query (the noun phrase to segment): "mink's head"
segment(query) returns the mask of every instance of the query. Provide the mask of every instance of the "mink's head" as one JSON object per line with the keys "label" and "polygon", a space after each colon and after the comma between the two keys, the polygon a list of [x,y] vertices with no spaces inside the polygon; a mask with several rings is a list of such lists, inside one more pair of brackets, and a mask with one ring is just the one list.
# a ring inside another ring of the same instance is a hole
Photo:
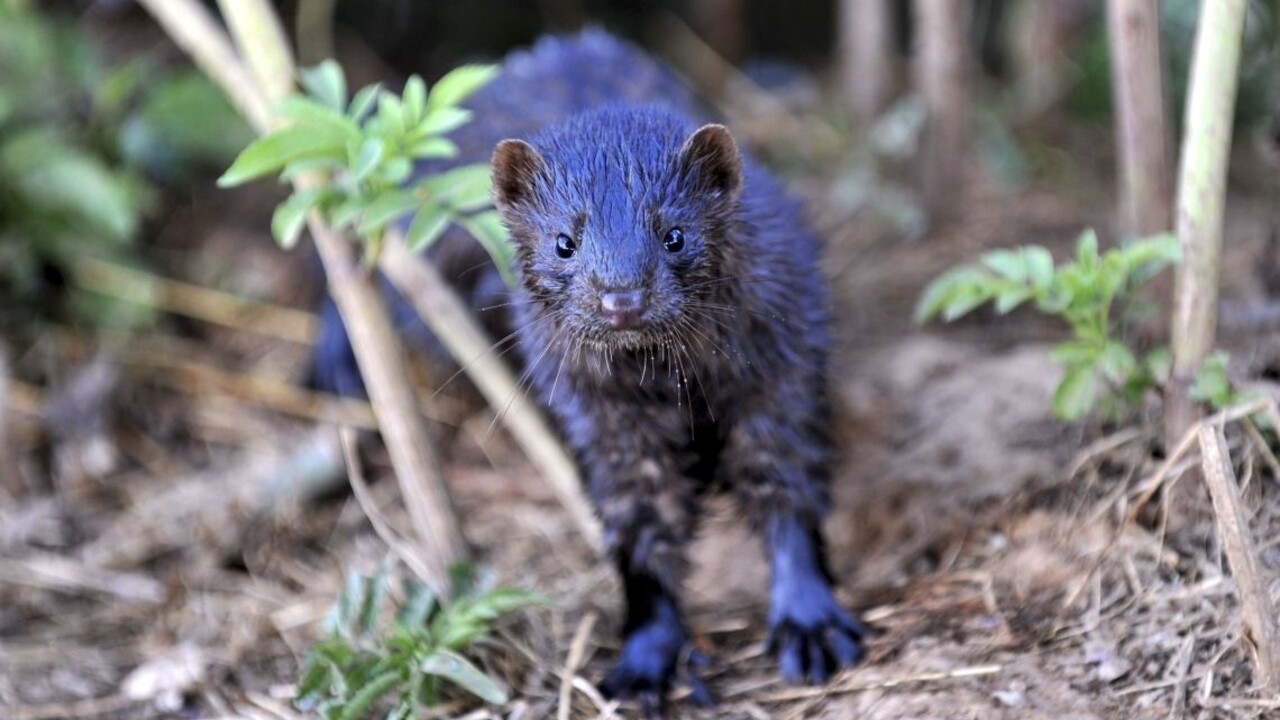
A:
{"label": "mink's head", "polygon": [[544,132],[529,141],[505,140],[496,147],[492,162],[495,202],[516,243],[519,273],[530,297],[561,330],[594,347],[637,348],[668,342],[701,315],[699,300],[721,279],[729,235],[743,181],[742,159],[729,132],[720,124],[693,128],[674,115],[655,109],[628,108],[592,111]]}

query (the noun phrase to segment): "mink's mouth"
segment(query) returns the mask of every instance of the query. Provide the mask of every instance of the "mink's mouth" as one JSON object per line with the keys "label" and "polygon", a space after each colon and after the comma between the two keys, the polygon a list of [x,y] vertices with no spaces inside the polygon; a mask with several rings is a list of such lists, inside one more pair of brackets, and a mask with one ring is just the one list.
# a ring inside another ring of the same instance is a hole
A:
{"label": "mink's mouth", "polygon": [[623,329],[592,329],[586,332],[576,333],[580,342],[584,345],[596,350],[605,352],[622,351],[630,351],[652,349],[656,350],[670,346],[673,341],[673,336],[659,328],[648,326]]}

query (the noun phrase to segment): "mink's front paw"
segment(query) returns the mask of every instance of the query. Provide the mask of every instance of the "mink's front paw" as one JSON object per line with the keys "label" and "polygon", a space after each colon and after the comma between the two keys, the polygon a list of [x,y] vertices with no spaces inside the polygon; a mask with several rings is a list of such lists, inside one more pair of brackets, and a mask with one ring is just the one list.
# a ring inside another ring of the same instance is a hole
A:
{"label": "mink's front paw", "polygon": [[869,632],[856,617],[840,606],[825,583],[815,583],[806,588],[793,588],[791,592],[775,593],[774,605],[770,615],[769,649],[778,657],[781,675],[789,682],[825,683],[833,673],[857,663],[863,658],[862,640]]}
{"label": "mink's front paw", "polygon": [[660,718],[666,714],[667,694],[684,664],[684,677],[692,691],[691,699],[700,706],[706,707],[714,704],[714,699],[705,684],[694,674],[693,667],[705,664],[706,658],[697,652],[684,653],[689,641],[686,632],[678,624],[661,621],[654,621],[635,630],[626,639],[621,658],[599,687],[607,698],[633,699],[638,702],[646,718]]}

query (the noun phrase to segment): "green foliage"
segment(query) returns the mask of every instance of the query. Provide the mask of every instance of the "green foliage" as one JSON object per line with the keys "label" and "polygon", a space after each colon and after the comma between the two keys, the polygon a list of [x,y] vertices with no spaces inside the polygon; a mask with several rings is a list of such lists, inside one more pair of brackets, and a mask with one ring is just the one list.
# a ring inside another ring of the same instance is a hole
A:
{"label": "green foliage", "polygon": [[[152,180],[181,181],[202,164],[221,163],[249,138],[248,131],[214,85],[192,70],[162,70],[141,59],[112,68],[103,64],[96,47],[78,27],[0,2],[0,300],[43,310],[49,275],[74,276],[74,264],[81,256],[94,255],[125,263],[134,262],[132,244],[155,196]],[[77,317],[97,323],[116,322],[131,324],[147,319],[139,306],[96,299],[88,303],[72,292],[66,304]]]}
{"label": "green foliage", "polygon": [[461,653],[487,636],[496,620],[509,613],[544,600],[524,590],[489,587],[471,566],[460,566],[453,571],[453,602],[443,605],[432,590],[420,582],[406,579],[401,585],[402,600],[396,613],[387,612],[390,583],[386,567],[372,578],[352,573],[327,620],[328,635],[311,651],[303,669],[296,705],[304,711],[314,711],[327,720],[351,720],[368,715],[383,698],[394,699],[388,718],[417,718],[419,709],[437,704],[445,683],[456,686],[491,704],[506,703],[506,691]]}
{"label": "green foliage", "polygon": [[1141,240],[1099,254],[1096,233],[1087,231],[1079,238],[1075,261],[1056,267],[1049,251],[1036,245],[985,253],[977,263],[954,268],[930,283],[918,304],[915,315],[917,323],[939,316],[945,321],[954,320],[991,301],[1001,315],[1029,301],[1044,314],[1060,317],[1071,327],[1073,338],[1053,349],[1052,358],[1064,366],[1064,376],[1053,397],[1054,414],[1065,420],[1080,420],[1093,409],[1100,396],[1112,400],[1135,400],[1168,374],[1168,354],[1163,351],[1153,352],[1140,361],[1115,335],[1116,323],[1112,310],[1118,302],[1127,301],[1144,281],[1180,258],[1177,240],[1168,234]]}
{"label": "green foliage", "polygon": [[486,248],[504,274],[509,270],[512,251],[496,212],[491,209],[489,170],[485,164],[468,165],[411,181],[415,161],[455,157],[458,150],[447,134],[471,120],[471,111],[457,106],[496,75],[496,66],[464,65],[443,76],[428,93],[425,83],[417,76],[410,77],[400,97],[373,84],[349,98],[345,75],[335,62],[327,61],[300,74],[306,95],[289,98],[278,111],[290,124],[256,140],[243,151],[218,182],[225,187],[238,184],[274,173],[289,181],[308,171],[328,178],[321,187],[297,191],[277,208],[272,224],[273,235],[286,249],[296,243],[308,213],[317,208],[334,228],[351,228],[371,247],[370,259],[376,254],[386,227],[412,215],[406,235],[407,244],[416,251],[438,239],[452,221],[466,229]]}

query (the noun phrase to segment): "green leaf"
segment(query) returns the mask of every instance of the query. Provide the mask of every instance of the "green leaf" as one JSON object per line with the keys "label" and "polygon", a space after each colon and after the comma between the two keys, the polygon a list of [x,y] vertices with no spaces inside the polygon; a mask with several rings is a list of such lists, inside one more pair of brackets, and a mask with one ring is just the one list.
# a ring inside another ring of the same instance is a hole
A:
{"label": "green leaf", "polygon": [[408,248],[414,252],[418,252],[434,243],[441,236],[448,225],[450,219],[449,214],[443,206],[433,202],[428,202],[416,215],[405,236],[405,241]]}
{"label": "green leaf", "polygon": [[[140,199],[136,192],[135,181],[128,173],[111,168],[98,156],[75,145],[47,129],[37,128],[0,136],[0,194],[17,196],[0,201],[5,207],[0,213],[7,212],[11,206],[9,201],[20,198],[15,205],[29,213],[47,213],[72,224],[74,231],[119,243],[131,239],[140,221]],[[0,216],[0,228],[10,218]]]}
{"label": "green leaf", "polygon": [[375,677],[362,687],[354,694],[338,716],[342,720],[354,720],[360,717],[382,697],[395,688],[401,681],[400,672],[392,670],[383,673]]}
{"label": "green leaf", "polygon": [[284,167],[280,174],[281,180],[291,182],[306,173],[315,173],[330,174],[335,170],[348,167],[344,156],[333,155],[323,157],[305,158],[291,162]]}
{"label": "green leaf", "polygon": [[444,107],[431,110],[427,116],[414,130],[414,135],[420,137],[426,135],[443,135],[468,122],[472,116],[472,111],[454,107]]}
{"label": "green leaf", "polygon": [[1078,341],[1068,341],[1055,346],[1050,352],[1050,359],[1065,366],[1074,366],[1084,364],[1094,364],[1097,360],[1099,352],[1095,345]]}
{"label": "green leaf", "polygon": [[374,169],[383,158],[386,148],[385,144],[381,139],[374,137],[368,137],[363,141],[351,163],[351,179],[357,182],[361,181]]}
{"label": "green leaf", "polygon": [[336,613],[336,627],[331,629],[331,633],[335,629],[346,636],[355,618],[364,594],[364,582],[362,576],[353,570],[347,574],[345,584],[335,607]]}
{"label": "green leaf", "polygon": [[312,68],[304,69],[300,72],[300,82],[306,92],[328,107],[340,113],[345,110],[347,97],[347,85],[344,73],[340,65],[332,59],[327,59]]}
{"label": "green leaf", "polygon": [[1195,378],[1194,382],[1189,392],[1191,398],[1198,401],[1207,402],[1217,407],[1225,407],[1231,404],[1233,394],[1227,371],[1229,360],[1229,355],[1221,350],[1206,358]]}
{"label": "green leaf", "polygon": [[452,169],[424,180],[420,185],[428,191],[430,197],[439,201],[456,211],[469,212],[489,206],[491,202],[491,170],[487,164],[473,164]]}
{"label": "green leaf", "polygon": [[474,607],[477,614],[490,619],[494,619],[513,611],[536,604],[544,604],[549,601],[543,596],[520,588],[496,588],[474,599]]}
{"label": "green leaf", "polygon": [[390,136],[399,136],[404,134],[406,130],[404,123],[402,105],[399,99],[388,93],[379,94],[377,102],[378,108],[377,119],[380,125],[379,130]]}
{"label": "green leaf", "polygon": [[336,155],[342,158],[346,147],[341,140],[334,137],[315,134],[296,127],[289,127],[263,136],[248,146],[236,159],[232,165],[216,182],[221,187],[231,187],[277,171],[289,164],[302,160],[316,159]]}
{"label": "green leaf", "polygon": [[1023,249],[1023,255],[1027,266],[1028,278],[1033,286],[1042,292],[1047,292],[1054,281],[1054,264],[1052,256],[1047,249],[1039,246],[1028,246]]}
{"label": "green leaf", "polygon": [[424,625],[437,606],[437,595],[427,584],[414,580],[405,580],[404,587],[406,597],[403,605],[397,615],[396,622],[401,625],[416,628]]}
{"label": "green leaf", "polygon": [[449,158],[456,157],[459,151],[455,143],[446,138],[432,136],[416,141],[409,149],[409,155],[416,159],[439,158]]}
{"label": "green leaf", "polygon": [[1015,282],[1022,283],[1027,280],[1027,262],[1021,250],[1008,250],[1003,249],[990,252],[984,255],[981,260],[982,264],[989,268],[998,275]]}
{"label": "green leaf", "polygon": [[332,684],[332,675],[333,671],[330,665],[312,657],[308,661],[299,685],[295,706],[304,711],[314,708],[321,698],[327,695]]}
{"label": "green leaf", "polygon": [[1012,285],[1000,291],[996,298],[996,312],[1000,314],[1006,314],[1030,297],[1031,293],[1030,289],[1022,286]]}
{"label": "green leaf", "polygon": [[1167,347],[1159,347],[1150,351],[1144,360],[1145,369],[1157,383],[1166,383],[1171,374],[1172,370],[1172,355]]}
{"label": "green leaf", "polygon": [[1068,368],[1053,397],[1053,410],[1056,416],[1067,421],[1077,421],[1083,418],[1093,406],[1096,389],[1095,369],[1093,365],[1080,365]]}
{"label": "green leaf", "polygon": [[356,123],[360,123],[374,106],[381,91],[381,84],[374,84],[365,87],[356,93],[347,112],[347,118]]}
{"label": "green leaf", "polygon": [[414,75],[407,80],[403,94],[403,101],[404,123],[406,127],[416,127],[424,118],[426,114],[426,87],[421,77]]}
{"label": "green leaf", "polygon": [[422,661],[418,668],[424,673],[447,679],[488,703],[498,705],[507,702],[507,694],[499,685],[461,655],[447,650],[439,650]]}
{"label": "green leaf", "polygon": [[359,636],[368,637],[372,635],[375,630],[379,613],[385,601],[388,587],[388,569],[385,565],[372,577],[367,579],[365,583],[365,595],[359,611],[356,628]]}
{"label": "green leaf", "polygon": [[277,207],[273,214],[271,225],[272,234],[283,249],[292,249],[296,244],[308,212],[320,202],[328,193],[328,189],[311,189],[296,192]]}
{"label": "green leaf", "polygon": [[345,143],[358,142],[361,138],[360,128],[354,122],[339,111],[302,96],[293,96],[282,102],[277,112],[282,116],[294,120],[294,126],[303,131],[340,140]]}
{"label": "green leaf", "polygon": [[380,179],[389,185],[394,186],[400,186],[412,175],[413,169],[413,164],[406,158],[397,156],[387,159],[383,164],[379,173]]}
{"label": "green leaf", "polygon": [[382,193],[366,206],[358,226],[358,232],[366,237],[378,231],[386,225],[399,217],[408,213],[420,204],[420,200],[412,192],[401,190],[396,190]]}
{"label": "green leaf", "polygon": [[920,323],[941,314],[960,296],[971,296],[982,291],[993,280],[988,272],[977,266],[967,265],[951,269],[944,273],[929,284],[917,305],[914,315],[915,322]]}
{"label": "green leaf", "polygon": [[1077,264],[1086,272],[1091,272],[1096,266],[1099,260],[1097,236],[1095,230],[1089,229],[1082,233],[1078,240],[1077,247]]}
{"label": "green leaf", "polygon": [[1099,355],[1097,361],[1097,367],[1107,378],[1116,383],[1122,383],[1138,369],[1136,358],[1126,345],[1116,340],[1109,340]]}
{"label": "green leaf", "polygon": [[465,228],[481,245],[489,253],[507,285],[511,287],[516,287],[516,280],[512,268],[514,257],[514,247],[508,238],[507,231],[496,211],[488,211],[474,215],[457,218],[457,222]]}
{"label": "green leaf", "polygon": [[462,65],[449,72],[437,81],[431,90],[427,105],[428,111],[457,105],[496,77],[501,68],[496,65]]}
{"label": "green leaf", "polygon": [[350,225],[365,209],[367,205],[366,199],[361,196],[349,196],[341,201],[330,211],[329,218],[330,224],[339,229]]}

